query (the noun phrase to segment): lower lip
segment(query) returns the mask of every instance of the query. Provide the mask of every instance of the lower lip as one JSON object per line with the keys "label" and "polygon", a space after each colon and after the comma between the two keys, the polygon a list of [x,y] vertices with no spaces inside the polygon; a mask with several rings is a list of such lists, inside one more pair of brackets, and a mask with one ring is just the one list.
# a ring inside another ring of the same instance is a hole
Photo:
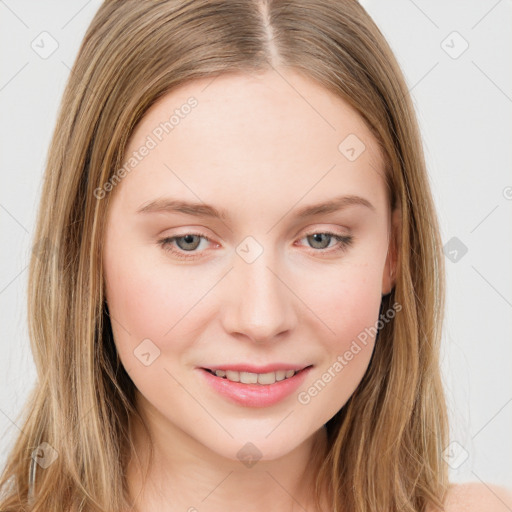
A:
{"label": "lower lip", "polygon": [[273,384],[264,385],[256,384],[245,384],[237,382],[233,382],[227,379],[216,376],[204,369],[199,369],[210,386],[215,390],[233,402],[240,405],[248,407],[267,407],[276,404],[287,397],[299,388],[304,381],[312,366],[310,366],[297,373],[292,377],[281,381],[277,381]]}

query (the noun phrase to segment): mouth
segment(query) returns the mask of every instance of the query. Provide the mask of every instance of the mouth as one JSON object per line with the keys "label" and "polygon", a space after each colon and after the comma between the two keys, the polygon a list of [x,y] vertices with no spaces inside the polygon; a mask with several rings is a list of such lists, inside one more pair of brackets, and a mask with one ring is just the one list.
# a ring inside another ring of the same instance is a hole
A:
{"label": "mouth", "polygon": [[301,368],[294,367],[282,368],[271,371],[266,370],[264,371],[250,371],[246,368],[248,367],[236,369],[224,367],[222,368],[200,368],[202,369],[218,378],[241,384],[249,384],[270,385],[289,379],[302,372],[312,367],[314,365],[309,365]]}
{"label": "mouth", "polygon": [[218,367],[214,368],[196,367],[204,382],[214,391],[229,401],[240,406],[256,408],[269,407],[283,401],[293,394],[305,381],[309,372],[313,369],[313,365],[290,367],[290,365],[273,365],[271,372],[268,366],[259,371],[246,371],[250,369],[255,370],[254,366],[250,368],[245,365],[241,366],[222,368]]}

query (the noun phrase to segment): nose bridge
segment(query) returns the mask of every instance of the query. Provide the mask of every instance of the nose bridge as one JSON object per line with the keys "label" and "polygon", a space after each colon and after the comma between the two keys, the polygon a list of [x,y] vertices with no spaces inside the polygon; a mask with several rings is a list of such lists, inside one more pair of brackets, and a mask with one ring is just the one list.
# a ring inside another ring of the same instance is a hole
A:
{"label": "nose bridge", "polygon": [[234,268],[227,284],[227,292],[230,297],[227,310],[224,317],[225,328],[228,332],[245,334],[254,341],[267,341],[278,334],[291,328],[295,319],[293,304],[293,295],[285,284],[286,280],[283,276],[279,275],[282,267],[279,263],[279,259],[274,250],[264,247],[249,237],[237,247],[234,263]]}

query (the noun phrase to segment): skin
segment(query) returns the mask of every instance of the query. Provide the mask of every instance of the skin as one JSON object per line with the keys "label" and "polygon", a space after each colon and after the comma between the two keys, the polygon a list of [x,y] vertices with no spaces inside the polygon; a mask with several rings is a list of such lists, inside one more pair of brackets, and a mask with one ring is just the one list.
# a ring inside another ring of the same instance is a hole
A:
{"label": "skin", "polygon": [[[116,346],[122,363],[137,388],[136,403],[151,432],[156,453],[144,489],[142,477],[133,458],[127,472],[130,490],[138,510],[222,512],[227,510],[270,511],[314,510],[311,487],[317,469],[309,464],[313,453],[326,447],[325,423],[342,407],[357,388],[369,364],[375,341],[371,335],[354,358],[306,405],[299,403],[297,391],[277,404],[264,408],[245,407],[230,402],[207,385],[196,367],[210,364],[247,362],[261,365],[273,362],[298,363],[315,365],[299,391],[307,390],[346,351],[361,332],[377,323],[382,296],[391,292],[396,261],[391,234],[401,220],[389,210],[382,157],[374,137],[361,118],[349,105],[309,78],[295,72],[280,70],[256,74],[234,74],[192,81],[165,95],[148,111],[130,139],[127,156],[141,146],[154,128],[193,95],[199,103],[111,192],[103,250],[106,295]],[[152,200],[166,196],[210,204],[227,210],[231,218],[222,220],[170,212],[136,213],[139,208]],[[367,198],[376,210],[356,204],[340,211],[301,220],[294,216],[297,209],[349,193]],[[161,239],[191,233],[204,235],[187,254],[184,240],[170,244],[190,260],[179,259],[157,242]],[[355,161],[349,161],[337,147],[350,134],[356,134],[366,148]],[[264,252],[249,264],[235,250],[248,235],[257,240]],[[144,338],[159,348],[161,354],[147,367],[133,353]],[[249,441],[258,448],[262,458],[249,468],[236,455]],[[355,237],[347,249],[336,252],[336,239],[306,236],[327,231]],[[138,458],[147,461],[147,444],[139,424],[133,423],[133,439]]]}

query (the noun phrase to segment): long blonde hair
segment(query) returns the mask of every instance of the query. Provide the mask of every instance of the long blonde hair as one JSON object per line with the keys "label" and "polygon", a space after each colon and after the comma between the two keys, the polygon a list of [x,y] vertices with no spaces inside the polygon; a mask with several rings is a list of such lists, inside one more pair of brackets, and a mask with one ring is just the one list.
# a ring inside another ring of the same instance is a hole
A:
{"label": "long blonde hair", "polygon": [[[385,38],[360,4],[351,0],[115,0],[102,4],[87,30],[64,93],[48,157],[36,229],[38,240],[30,262],[28,306],[30,340],[38,378],[24,409],[22,431],[10,453],[0,481],[0,511],[118,511],[130,509],[124,472],[131,447],[129,420],[138,414],[134,406],[134,385],[118,360],[104,298],[101,245],[110,193],[100,200],[94,192],[122,167],[127,141],[145,112],[164,94],[192,79],[232,72],[255,72],[288,67],[308,75],[355,108],[378,140],[386,159],[386,180],[391,208],[401,209],[396,286],[382,301],[382,310],[389,310],[398,302],[403,310],[381,328],[367,372],[346,405],[327,423],[329,446],[317,477],[316,496],[325,484],[334,492],[331,510],[357,512],[413,512],[441,506],[449,487],[447,466],[442,457],[448,434],[448,420],[439,362],[439,349],[444,308],[444,265],[438,223],[429,184],[418,125],[404,77]],[[54,462],[44,469],[34,464],[34,451],[45,442],[58,454]]]}

